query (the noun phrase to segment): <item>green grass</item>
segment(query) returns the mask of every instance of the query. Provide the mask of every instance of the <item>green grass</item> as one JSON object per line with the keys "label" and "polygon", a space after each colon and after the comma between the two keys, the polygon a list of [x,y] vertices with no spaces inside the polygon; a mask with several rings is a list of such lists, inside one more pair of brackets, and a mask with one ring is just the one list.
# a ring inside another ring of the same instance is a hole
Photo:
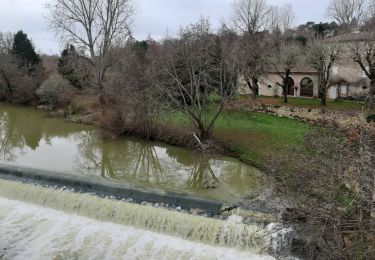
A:
{"label": "green grass", "polygon": [[[237,157],[244,161],[260,167],[265,166],[268,160],[272,154],[281,153],[299,144],[301,144],[305,135],[311,128],[309,125],[292,119],[282,118],[266,114],[237,111],[224,111],[218,119],[215,126],[214,138]],[[184,114],[178,112],[170,114],[167,119],[168,123],[178,126],[185,127],[191,127],[189,120]]]}
{"label": "green grass", "polygon": [[[354,101],[340,100],[327,100],[327,108],[335,109],[348,110],[362,110],[362,108],[367,108],[367,104],[363,102]],[[320,107],[320,99],[304,98],[302,98],[288,97],[288,105],[296,106],[311,107]],[[266,102],[268,101],[273,104],[280,104],[280,105],[284,104],[283,101],[283,97],[269,97],[263,96],[259,98],[265,101]]]}

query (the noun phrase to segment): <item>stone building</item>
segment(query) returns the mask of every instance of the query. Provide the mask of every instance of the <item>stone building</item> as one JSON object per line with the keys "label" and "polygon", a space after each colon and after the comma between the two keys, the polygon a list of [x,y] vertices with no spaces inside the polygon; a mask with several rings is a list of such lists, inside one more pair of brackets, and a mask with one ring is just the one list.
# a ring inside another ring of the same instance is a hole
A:
{"label": "stone building", "polygon": [[[327,98],[330,99],[344,98],[361,99],[365,98],[368,94],[370,81],[358,64],[353,61],[349,52],[349,47],[353,40],[365,40],[368,35],[369,34],[363,33],[353,36],[352,34],[331,38],[326,42],[333,41],[341,43],[341,56],[331,69],[331,78],[327,92]],[[318,85],[318,79],[316,71],[310,67],[302,64],[293,69],[289,78],[288,95],[296,97],[305,97],[318,98],[319,94]],[[268,72],[259,79],[259,94],[265,96],[283,96],[283,89],[278,85],[283,82],[276,69],[275,70],[269,69]],[[243,83],[241,83],[238,91],[242,94],[251,94],[251,90]]]}

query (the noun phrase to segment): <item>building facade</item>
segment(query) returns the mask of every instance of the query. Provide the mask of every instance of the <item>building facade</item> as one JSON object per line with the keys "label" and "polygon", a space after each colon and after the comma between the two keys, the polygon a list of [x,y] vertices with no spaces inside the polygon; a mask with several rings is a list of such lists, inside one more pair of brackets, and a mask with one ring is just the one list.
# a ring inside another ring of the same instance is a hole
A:
{"label": "building facade", "polygon": [[[338,98],[364,100],[368,95],[369,91],[370,81],[358,64],[354,62],[349,52],[352,36],[353,35],[345,35],[340,37],[337,41],[341,43],[341,58],[331,67],[331,76],[328,88],[327,89],[327,99],[340,99]],[[288,96],[301,97],[319,98],[318,77],[316,72],[311,68],[305,65],[300,65],[293,69],[288,80]],[[268,72],[260,78],[258,83],[259,87],[259,94],[265,96],[283,96],[283,90],[281,86],[282,80],[277,71],[268,70]],[[252,95],[251,89],[246,86],[246,83],[242,80],[239,87],[239,93]]]}

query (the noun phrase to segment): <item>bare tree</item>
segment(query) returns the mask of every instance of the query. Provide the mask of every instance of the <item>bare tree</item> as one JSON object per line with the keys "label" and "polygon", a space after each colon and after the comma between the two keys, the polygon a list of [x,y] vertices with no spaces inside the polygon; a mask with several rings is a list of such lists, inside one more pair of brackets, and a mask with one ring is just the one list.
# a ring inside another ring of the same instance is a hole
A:
{"label": "bare tree", "polygon": [[249,88],[252,92],[253,96],[256,97],[259,95],[259,84],[258,86],[259,79],[265,72],[265,66],[268,62],[270,58],[270,52],[271,48],[269,39],[266,34],[260,33],[251,35],[247,34],[242,36],[239,40],[238,53],[238,61],[240,65],[240,71],[241,75]]}
{"label": "bare tree", "polygon": [[13,34],[8,32],[9,33],[4,33],[0,32],[0,52],[1,54],[10,55],[11,53],[13,42],[14,36]]}
{"label": "bare tree", "polygon": [[292,71],[292,69],[296,67],[300,58],[300,49],[296,46],[285,46],[281,48],[281,50],[279,56],[273,64],[275,69],[283,82],[277,84],[283,88],[284,103],[288,103],[288,96],[289,88],[292,87],[290,75]]}
{"label": "bare tree", "polygon": [[373,20],[375,19],[375,3],[374,1],[370,1],[369,3],[368,10],[368,14],[367,18]]}
{"label": "bare tree", "polygon": [[291,29],[295,18],[295,15],[293,11],[293,6],[290,4],[286,4],[280,7],[278,6],[272,6],[270,7],[270,11],[268,15],[268,22],[267,27],[268,27],[270,31],[274,32],[278,30],[282,32],[286,32]]}
{"label": "bare tree", "polygon": [[[159,126],[163,108],[161,94],[159,89],[155,88],[153,83],[157,80],[157,75],[153,74],[152,62],[157,62],[164,57],[157,52],[161,49],[160,44],[150,39],[146,41],[129,41],[125,47],[119,55],[120,60],[111,70],[111,75],[107,91],[108,100],[111,105],[111,113],[116,112],[117,119],[108,117],[109,121],[104,123],[106,128],[111,127],[111,131],[117,134],[122,134],[126,132],[138,135],[149,139]],[[111,126],[111,122],[116,124]]]}
{"label": "bare tree", "polygon": [[339,25],[343,27],[343,29],[347,31],[356,26],[360,25],[365,17],[366,0],[331,0],[327,10],[328,16],[334,19]]}
{"label": "bare tree", "polygon": [[232,5],[233,13],[232,21],[235,28],[241,32],[250,34],[257,32],[262,29],[266,28],[268,24],[268,17],[270,13],[271,9],[267,4],[265,0],[235,0]]}
{"label": "bare tree", "polygon": [[51,26],[62,39],[64,41],[75,45],[83,49],[88,56],[93,68],[93,72],[100,97],[100,102],[103,108],[105,101],[103,95],[106,75],[109,69],[117,60],[114,51],[114,45],[124,39],[130,36],[130,30],[131,20],[134,13],[134,8],[129,0],[52,0],[47,6],[49,13],[48,17]]}
{"label": "bare tree", "polygon": [[273,32],[280,29],[280,11],[278,6],[272,6],[271,5],[270,10],[268,17],[269,21],[268,24],[269,30]]}
{"label": "bare tree", "polygon": [[330,44],[314,43],[309,46],[309,50],[307,56],[307,64],[311,66],[311,67],[317,71],[318,77],[319,96],[321,99],[321,105],[326,107],[326,99],[327,89],[331,76],[331,70],[333,65],[336,61],[339,55],[340,48],[338,44],[334,43]]}
{"label": "bare tree", "polygon": [[374,31],[375,27],[375,2],[373,1],[369,1],[368,5],[366,9],[367,9],[365,22],[364,24],[364,28],[361,28],[369,31]]}
{"label": "bare tree", "polygon": [[[180,35],[178,39],[166,39],[163,44],[164,54],[164,62],[155,66],[161,68],[161,74],[154,79],[158,79],[155,83],[156,87],[162,91],[171,107],[187,115],[192,120],[194,127],[200,132],[198,138],[203,142],[211,137],[215,123],[222,111],[226,103],[236,92],[239,72],[236,60],[237,55],[232,52],[238,48],[233,47],[234,42],[230,38],[224,35],[218,36],[212,34],[207,20],[202,18],[201,21],[186,28],[181,30]],[[217,103],[212,100],[213,95],[221,96]]]}
{"label": "bare tree", "polygon": [[372,32],[368,40],[360,41],[355,41],[351,46],[351,51],[354,61],[360,66],[364,73],[369,79],[370,83],[368,103],[370,109],[374,108],[375,83],[375,34]]}
{"label": "bare tree", "polygon": [[9,72],[13,66],[12,65],[11,61],[12,61],[11,57],[11,53],[13,41],[13,37],[15,37],[10,33],[0,33],[0,57],[1,61],[0,66],[0,88],[3,97],[7,96],[11,91],[11,85]]}
{"label": "bare tree", "polygon": [[295,15],[293,11],[293,7],[292,4],[285,4],[285,5],[280,8],[282,9],[279,9],[280,14],[279,15],[280,22],[282,31],[285,32],[286,32],[291,29],[295,18]]}

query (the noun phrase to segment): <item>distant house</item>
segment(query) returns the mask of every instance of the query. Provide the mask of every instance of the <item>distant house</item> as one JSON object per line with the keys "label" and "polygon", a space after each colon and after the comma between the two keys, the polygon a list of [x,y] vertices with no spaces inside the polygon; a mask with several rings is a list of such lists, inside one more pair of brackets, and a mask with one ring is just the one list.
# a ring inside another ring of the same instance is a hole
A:
{"label": "distant house", "polygon": [[[354,62],[350,55],[348,46],[355,41],[363,41],[368,39],[371,35],[368,33],[361,33],[359,34],[349,34],[330,38],[325,42],[338,42],[342,43],[342,54],[339,60],[334,65],[331,70],[331,77],[330,84],[327,90],[327,99],[348,98],[358,99],[368,96],[370,81],[358,64]],[[310,67],[302,64],[293,69],[289,79],[288,94],[289,96],[319,98],[318,79],[316,71]],[[277,68],[273,69],[268,69],[267,73],[259,79],[259,91],[260,95],[269,96],[283,96],[283,89],[278,84],[283,82],[278,74]],[[251,94],[251,91],[244,82],[240,82],[239,91],[242,94]]]}

